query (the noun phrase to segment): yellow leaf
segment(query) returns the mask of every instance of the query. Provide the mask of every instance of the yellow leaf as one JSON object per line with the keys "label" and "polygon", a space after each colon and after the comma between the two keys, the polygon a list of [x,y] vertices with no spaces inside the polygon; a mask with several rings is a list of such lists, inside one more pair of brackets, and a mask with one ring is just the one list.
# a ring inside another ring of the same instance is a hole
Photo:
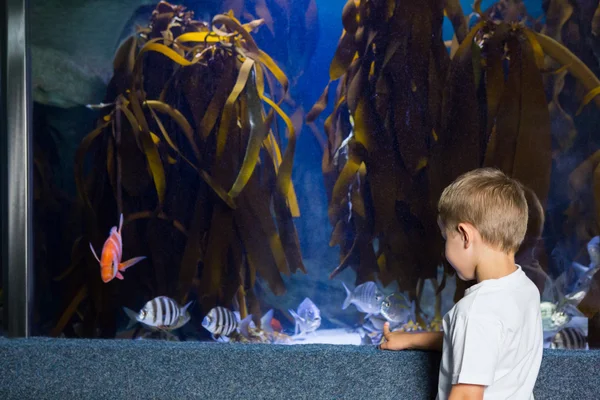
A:
{"label": "yellow leaf", "polygon": [[288,79],[283,72],[272,59],[269,55],[261,50],[260,49],[258,53],[259,57],[258,60],[271,72],[282,86],[284,91],[287,92],[289,85]]}
{"label": "yellow leaf", "polygon": [[260,64],[256,64],[255,73],[256,71],[256,83],[259,96],[262,98],[264,94],[265,85],[264,84],[264,73],[262,68]]}
{"label": "yellow leaf", "polygon": [[200,152],[194,140],[194,131],[183,114],[169,105],[160,101],[154,100],[146,100],[144,103],[152,112],[163,135],[171,147],[175,147],[175,146],[164,128],[164,127],[154,112],[155,110],[171,117],[177,124],[183,132],[188,140],[189,144],[198,160],[200,160]]}
{"label": "yellow leaf", "polygon": [[238,32],[245,41],[249,51],[258,54],[259,50],[254,40],[247,30],[241,25],[239,21],[232,16],[222,14],[216,15],[213,19],[213,31],[219,32],[216,28],[217,25],[222,24],[226,26],[227,28],[233,32]]}
{"label": "yellow leaf", "polygon": [[600,94],[600,86],[596,88],[587,93],[583,100],[581,105],[577,111],[575,115],[579,115],[582,111],[584,107],[596,97]]}
{"label": "yellow leaf", "polygon": [[220,36],[212,32],[188,32],[190,33],[185,33],[176,38],[174,42],[178,43],[197,42],[202,43],[217,43],[221,41],[227,40],[227,37]]}
{"label": "yellow leaf", "polygon": [[345,74],[353,59],[356,53],[356,46],[354,36],[344,31],[340,39],[329,70],[330,76],[330,81],[338,80],[341,76]]}
{"label": "yellow leaf", "polygon": [[154,51],[162,54],[169,58],[173,61],[183,66],[189,66],[196,63],[201,59],[198,57],[191,62],[184,58],[179,54],[173,50],[163,44],[158,43],[154,42],[149,42],[139,51],[138,58],[142,56],[146,52],[150,51]]}
{"label": "yellow leaf", "polygon": [[[273,160],[274,168],[277,173],[282,160],[281,151],[272,131],[268,136],[265,140],[265,146],[269,152]],[[297,198],[293,184],[291,184],[288,192],[287,197],[289,204],[290,211],[293,217],[300,217],[300,212],[298,203]]]}
{"label": "yellow leaf", "polygon": [[150,132],[151,137],[154,144],[157,145],[160,143],[160,139],[157,135],[152,132]]}
{"label": "yellow leaf", "polygon": [[416,168],[416,171],[418,171],[427,166],[428,161],[427,157],[422,157],[419,161]]}
{"label": "yellow leaf", "polygon": [[535,36],[531,31],[527,29],[523,29],[523,31],[527,37],[533,49],[537,67],[541,70],[544,68],[544,54],[543,50]]}
{"label": "yellow leaf", "polygon": [[[263,112],[254,80],[250,81],[245,92],[247,99],[247,107],[251,129],[243,161],[237,176],[228,194],[233,199],[237,198],[245,187],[252,175],[256,166],[260,151],[261,145],[267,135],[269,123],[265,123],[263,119]],[[270,120],[269,116],[266,120]]]}
{"label": "yellow leaf", "polygon": [[481,17],[483,17],[483,13],[481,9],[481,4],[482,0],[475,0],[474,4],[473,5],[473,10]]}
{"label": "yellow leaf", "polygon": [[217,141],[216,156],[219,160],[224,150],[227,139],[227,135],[231,125],[231,121],[234,119],[232,114],[234,110],[235,103],[246,84],[255,61],[250,58],[246,58],[240,69],[236,83],[225,104],[223,111],[217,136]]}
{"label": "yellow leaf", "polygon": [[[537,39],[545,54],[563,65],[568,65],[569,72],[575,76],[585,87],[590,92],[600,86],[600,81],[590,69],[576,56],[567,48],[553,39],[543,34],[539,33],[533,32]],[[600,107],[600,97],[592,97],[595,101],[597,106]]]}
{"label": "yellow leaf", "polygon": [[264,101],[271,106],[284,121],[288,130],[288,142],[284,154],[277,178],[277,185],[281,193],[285,195],[289,194],[289,188],[291,184],[292,165],[296,142],[296,136],[294,127],[289,117],[283,112],[279,106],[269,99],[263,96]]}
{"label": "yellow leaf", "polygon": [[139,99],[135,92],[130,92],[130,104],[137,121],[141,127],[140,132],[140,139],[148,164],[149,169],[154,182],[158,197],[159,207],[162,207],[166,190],[166,179],[163,165],[157,147],[153,142],[149,130],[148,125],[141,107]]}
{"label": "yellow leaf", "polygon": [[258,19],[242,25],[247,32],[250,32],[254,30],[264,24],[264,19]]}
{"label": "yellow leaf", "polygon": [[367,121],[368,117],[367,113],[365,109],[365,99],[361,98],[358,103],[355,113],[354,120],[355,120],[354,133],[356,141],[361,144],[369,151],[372,147],[371,139],[370,135],[373,133],[369,129]]}

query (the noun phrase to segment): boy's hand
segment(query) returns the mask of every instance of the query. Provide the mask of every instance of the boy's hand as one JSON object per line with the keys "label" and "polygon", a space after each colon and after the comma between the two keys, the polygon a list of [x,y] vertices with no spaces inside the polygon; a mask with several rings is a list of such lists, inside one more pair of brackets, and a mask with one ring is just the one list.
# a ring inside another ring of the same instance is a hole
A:
{"label": "boy's hand", "polygon": [[405,332],[391,332],[389,326],[389,322],[385,322],[383,329],[383,334],[385,338],[385,342],[380,344],[379,348],[385,350],[404,350],[410,348],[410,341],[412,334]]}

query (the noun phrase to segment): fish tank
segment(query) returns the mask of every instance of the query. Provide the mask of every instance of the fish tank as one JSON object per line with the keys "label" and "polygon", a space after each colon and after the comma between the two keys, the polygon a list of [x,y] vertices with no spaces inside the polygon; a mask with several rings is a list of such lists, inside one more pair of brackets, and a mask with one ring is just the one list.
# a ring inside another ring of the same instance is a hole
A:
{"label": "fish tank", "polygon": [[385,321],[396,331],[440,331],[442,318],[473,282],[461,282],[443,256],[443,241],[436,223],[437,201],[443,188],[462,173],[484,166],[498,168],[525,184],[529,209],[528,230],[515,260],[540,290],[546,348],[590,349],[599,343],[600,279],[600,117],[600,10],[596,4],[521,0],[424,2],[357,0],[293,0],[68,1],[30,0],[28,10],[30,73],[33,206],[31,335],[67,338],[102,338],[226,343],[378,345]]}

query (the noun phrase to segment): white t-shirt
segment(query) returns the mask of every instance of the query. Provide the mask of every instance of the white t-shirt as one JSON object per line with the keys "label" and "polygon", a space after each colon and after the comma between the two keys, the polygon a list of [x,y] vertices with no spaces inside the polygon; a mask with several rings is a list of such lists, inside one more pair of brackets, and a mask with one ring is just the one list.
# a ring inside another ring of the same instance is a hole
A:
{"label": "white t-shirt", "polygon": [[443,400],[448,398],[454,383],[485,385],[484,400],[501,399],[528,400],[533,399],[533,390],[541,363],[543,351],[543,332],[540,308],[540,292],[517,264],[517,270],[509,275],[498,279],[485,280],[467,289],[464,296],[443,318],[444,337],[442,359],[439,374],[438,399]]}

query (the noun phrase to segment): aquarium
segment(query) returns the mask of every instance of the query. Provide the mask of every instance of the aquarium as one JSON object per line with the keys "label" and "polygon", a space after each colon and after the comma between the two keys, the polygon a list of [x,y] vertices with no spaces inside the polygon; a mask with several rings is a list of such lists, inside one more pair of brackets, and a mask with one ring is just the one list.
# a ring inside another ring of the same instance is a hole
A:
{"label": "aquarium", "polygon": [[525,184],[529,208],[528,231],[515,259],[541,292],[546,347],[581,350],[597,346],[600,326],[591,322],[600,310],[600,136],[600,22],[598,4],[507,0],[433,2],[353,0],[184,0],[173,2],[98,0],[86,1],[29,0],[27,46],[31,62],[33,241],[31,334],[37,336],[228,343],[377,345],[386,321],[394,331],[440,331],[442,318],[473,282],[462,282],[445,259],[437,219],[437,201],[443,188],[462,173],[483,166],[496,167]]}

